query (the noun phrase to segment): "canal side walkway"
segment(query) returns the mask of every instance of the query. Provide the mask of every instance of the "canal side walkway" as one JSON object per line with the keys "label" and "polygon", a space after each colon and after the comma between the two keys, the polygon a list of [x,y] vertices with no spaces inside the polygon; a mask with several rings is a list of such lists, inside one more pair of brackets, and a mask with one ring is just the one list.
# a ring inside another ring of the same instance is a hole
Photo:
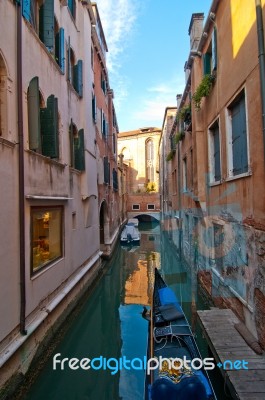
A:
{"label": "canal side walkway", "polygon": [[236,329],[234,325],[240,322],[232,310],[226,309],[210,309],[212,310],[198,311],[199,321],[202,326],[203,332],[206,339],[222,375],[234,399],[245,400],[265,400],[265,360],[264,355],[257,355],[248,345]]}

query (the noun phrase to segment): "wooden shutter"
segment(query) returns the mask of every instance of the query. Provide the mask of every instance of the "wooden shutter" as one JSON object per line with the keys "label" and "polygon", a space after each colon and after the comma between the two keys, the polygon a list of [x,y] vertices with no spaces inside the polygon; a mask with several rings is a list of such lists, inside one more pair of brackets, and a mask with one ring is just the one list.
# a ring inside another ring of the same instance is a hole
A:
{"label": "wooden shutter", "polygon": [[203,63],[204,71],[204,75],[210,74],[211,72],[211,59],[210,54],[206,53],[204,54],[203,55]]}
{"label": "wooden shutter", "polygon": [[82,60],[78,60],[77,64],[74,67],[74,87],[81,98],[83,94],[83,83],[82,76],[83,64]]}
{"label": "wooden shutter", "polygon": [[108,184],[110,180],[110,175],[109,177],[110,172],[109,167],[108,157],[104,157],[103,162],[104,160],[104,183],[107,184]]}
{"label": "wooden shutter", "polygon": [[233,163],[233,174],[237,175],[248,171],[248,162],[247,145],[246,124],[245,101],[245,96],[243,95],[231,109],[232,123],[232,141]]}
{"label": "wooden shutter", "polygon": [[58,128],[58,99],[54,95],[50,95],[47,101],[47,108],[42,109],[40,110],[41,122],[42,149],[42,154],[48,157],[55,158],[59,158]]}
{"label": "wooden shutter", "polygon": [[67,57],[67,79],[70,83],[72,81],[72,77],[71,60],[71,52],[70,39],[70,35],[68,39]]}
{"label": "wooden shutter", "polygon": [[220,159],[220,141],[219,130],[218,126],[216,126],[213,131],[214,152],[214,179],[215,181],[219,181],[221,178]]}
{"label": "wooden shutter", "polygon": [[39,89],[39,84],[38,77],[34,77],[31,81],[29,85],[28,94],[28,120],[29,142],[29,149],[36,151],[40,150],[41,146],[40,125],[40,112]]}
{"label": "wooden shutter", "polygon": [[217,31],[215,27],[214,27],[212,35],[212,70],[216,70],[217,68]]}
{"label": "wooden shutter", "polygon": [[85,155],[84,136],[84,129],[80,129],[78,133],[78,138],[74,138],[74,142],[75,162],[75,166],[74,164],[75,169],[79,170],[80,171],[84,171],[85,169]]}
{"label": "wooden shutter", "polygon": [[71,118],[71,122],[69,128],[69,139],[70,155],[70,166],[73,167],[74,167],[74,138],[73,133],[74,129],[73,128],[73,123]]}
{"label": "wooden shutter", "polygon": [[56,61],[60,68],[63,73],[65,72],[64,49],[65,51],[64,44],[64,29],[62,28],[60,28],[58,33],[56,34],[55,43],[55,53]]}
{"label": "wooden shutter", "polygon": [[22,7],[22,14],[24,17],[24,18],[30,22],[31,22],[31,0],[23,0]]}
{"label": "wooden shutter", "polygon": [[43,4],[40,9],[39,30],[39,35],[41,40],[49,50],[50,51],[52,51],[54,47],[54,0],[45,0]]}
{"label": "wooden shutter", "polygon": [[93,120],[96,124],[96,97],[94,94],[92,97],[92,114]]}

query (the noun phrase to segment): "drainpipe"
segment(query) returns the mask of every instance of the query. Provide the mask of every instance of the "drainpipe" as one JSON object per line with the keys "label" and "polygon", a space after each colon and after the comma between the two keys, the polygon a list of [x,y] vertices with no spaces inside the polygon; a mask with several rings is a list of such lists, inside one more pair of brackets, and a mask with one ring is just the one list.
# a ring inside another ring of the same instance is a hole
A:
{"label": "drainpipe", "polygon": [[179,220],[179,257],[181,261],[182,259],[182,240],[183,232],[182,213],[182,201],[181,194],[182,196],[181,177],[181,172],[180,167],[181,169],[180,154],[180,143],[177,144],[178,154],[178,196],[178,200]]}
{"label": "drainpipe", "polygon": [[24,148],[23,125],[23,109],[22,98],[23,94],[22,85],[22,16],[21,3],[17,1],[17,102],[18,124],[18,133],[19,155],[19,224],[20,246],[20,332],[23,336],[27,334],[25,327],[25,310],[26,306],[25,285],[25,207],[24,184]]}
{"label": "drainpipe", "polygon": [[262,108],[262,125],[263,135],[264,155],[264,160],[265,158],[265,57],[264,38],[263,19],[262,14],[262,10],[261,1],[259,0],[255,0],[256,6],[257,29],[258,41],[258,52],[260,71],[261,96]]}

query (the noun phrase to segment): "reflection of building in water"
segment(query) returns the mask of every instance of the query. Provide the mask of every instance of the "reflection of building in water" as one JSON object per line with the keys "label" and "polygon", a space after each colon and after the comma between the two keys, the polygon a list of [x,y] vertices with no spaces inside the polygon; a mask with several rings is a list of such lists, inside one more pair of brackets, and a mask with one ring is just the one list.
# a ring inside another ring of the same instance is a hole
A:
{"label": "reflection of building in water", "polygon": [[148,297],[148,288],[147,265],[147,261],[143,260],[139,260],[137,263],[137,268],[133,272],[128,278],[125,284],[125,304],[138,304],[147,305],[149,304]]}
{"label": "reflection of building in water", "polygon": [[152,251],[147,253],[145,252],[130,254],[126,261],[127,267],[126,269],[129,269],[129,273],[126,278],[124,300],[124,304],[135,304],[150,305],[150,301],[153,288],[154,278],[154,269],[156,268],[160,269],[160,253]]}

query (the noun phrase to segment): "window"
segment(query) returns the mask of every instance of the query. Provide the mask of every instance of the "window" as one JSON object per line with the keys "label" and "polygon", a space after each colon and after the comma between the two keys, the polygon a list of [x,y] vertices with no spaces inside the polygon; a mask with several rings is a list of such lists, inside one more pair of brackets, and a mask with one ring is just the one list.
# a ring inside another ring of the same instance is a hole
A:
{"label": "window", "polygon": [[240,174],[248,172],[248,153],[247,130],[246,115],[245,94],[244,89],[227,108],[228,114],[228,130],[229,152],[228,156],[229,168],[229,175],[232,176],[240,175]]}
{"label": "window", "polygon": [[58,100],[54,95],[50,95],[47,100],[47,107],[46,107],[39,90],[38,77],[34,77],[30,82],[27,95],[28,105],[28,121],[29,143],[29,149],[51,158],[59,158],[59,145],[58,134],[59,130],[58,125]]}
{"label": "window", "polygon": [[186,192],[187,190],[187,160],[186,156],[183,160],[183,191]]}
{"label": "window", "polygon": [[105,184],[109,184],[110,182],[110,164],[108,160],[108,157],[104,157],[103,159],[104,167],[104,182]]}
{"label": "window", "polygon": [[75,19],[76,15],[76,5],[75,0],[68,0],[68,7],[71,14],[74,19]]}
{"label": "window", "polygon": [[132,206],[132,210],[140,210],[140,205],[138,204],[133,204]]}
{"label": "window", "polygon": [[101,71],[101,87],[104,94],[106,95],[107,91],[107,83],[103,73]]}
{"label": "window", "polygon": [[104,139],[107,139],[108,131],[108,124],[106,120],[105,115],[102,109],[101,110],[101,129],[102,137],[103,135]]}
{"label": "window", "polygon": [[219,125],[219,121],[217,121],[210,127],[208,136],[209,140],[209,164],[210,182],[217,182],[221,180],[221,167],[220,158],[221,160],[220,153],[220,140]]}
{"label": "window", "polygon": [[64,255],[63,254],[62,221],[63,221],[63,207],[32,207],[31,210],[31,274],[34,274]]}
{"label": "window", "polygon": [[217,31],[215,27],[213,30],[211,42],[205,54],[203,54],[203,69],[204,75],[208,74],[212,74],[213,72],[217,70]]}
{"label": "window", "polygon": [[97,113],[97,109],[96,98],[95,94],[92,94],[92,115],[94,123],[96,123]]}
{"label": "window", "polygon": [[155,205],[153,204],[147,204],[147,210],[155,210]]}
{"label": "window", "polygon": [[54,22],[54,0],[44,0],[46,1],[38,0],[24,0],[22,7],[22,13],[25,19],[29,21],[34,28],[38,34],[40,39],[51,53],[52,51],[53,53],[55,44],[54,41],[54,33],[55,29]]}
{"label": "window", "polygon": [[155,179],[154,174],[154,144],[152,139],[148,139],[146,142],[146,176],[147,182],[154,182]]}
{"label": "window", "polygon": [[59,29],[55,31],[55,59],[60,68],[63,73],[65,72],[65,56],[64,37],[64,29],[62,28],[57,28]]}
{"label": "window", "polygon": [[70,144],[70,166],[80,171],[84,171],[85,169],[85,154],[84,135],[84,131],[83,129],[77,130],[77,128],[73,122],[71,120],[70,128],[69,126]]}
{"label": "window", "polygon": [[116,192],[118,189],[118,175],[116,170],[114,168],[113,171],[113,188]]}
{"label": "window", "polygon": [[77,93],[78,93],[79,97],[83,97],[83,61],[79,59],[75,65],[75,57],[73,49],[71,48],[70,41],[70,36],[68,40],[67,57],[67,66],[68,74],[67,78],[68,80],[74,88]]}

